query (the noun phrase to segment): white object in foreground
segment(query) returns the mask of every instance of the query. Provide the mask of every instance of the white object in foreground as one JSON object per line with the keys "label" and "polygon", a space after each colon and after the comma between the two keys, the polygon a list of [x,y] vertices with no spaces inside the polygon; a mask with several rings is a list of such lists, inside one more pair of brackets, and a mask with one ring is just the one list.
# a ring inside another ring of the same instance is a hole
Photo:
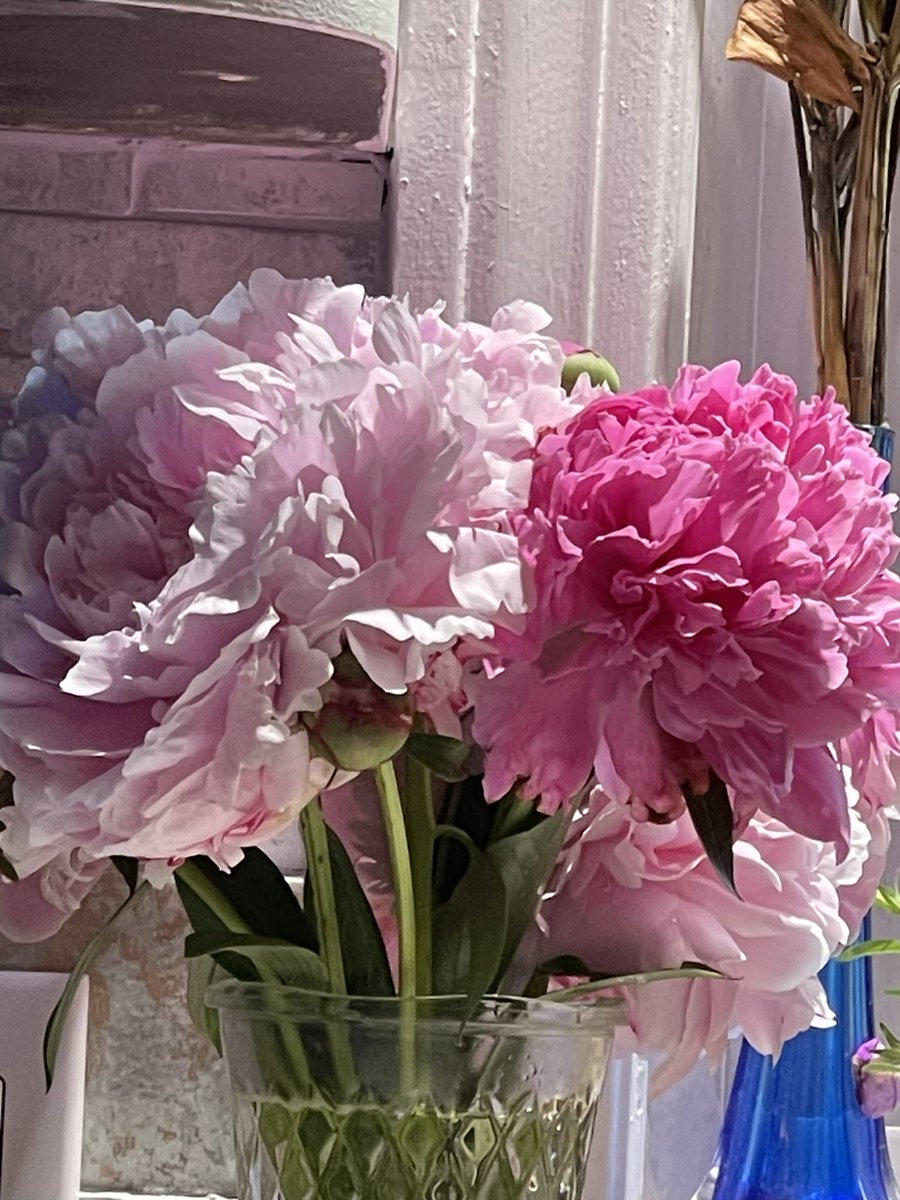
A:
{"label": "white object in foreground", "polygon": [[66,983],[66,974],[0,971],[0,1200],[78,1200],[80,1184],[88,998],[87,979],[82,981],[70,1011],[57,1060],[54,1082],[49,1094],[45,1092],[42,1050],[44,1027]]}

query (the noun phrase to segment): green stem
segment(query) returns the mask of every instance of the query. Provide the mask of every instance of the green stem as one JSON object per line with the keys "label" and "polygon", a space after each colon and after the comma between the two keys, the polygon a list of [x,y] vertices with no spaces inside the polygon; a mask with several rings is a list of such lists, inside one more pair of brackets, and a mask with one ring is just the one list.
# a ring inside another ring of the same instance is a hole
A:
{"label": "green stem", "polygon": [[[186,860],[176,871],[177,876],[231,932],[243,934],[257,933],[239,914],[227,898],[218,890],[213,882],[191,861]],[[291,1065],[296,1073],[292,1078],[288,1069],[290,1082],[300,1081],[301,1087],[313,1078],[299,1032],[285,1024],[274,1029],[271,1035],[277,1047],[281,1040],[281,1046],[275,1056]],[[277,975],[258,967],[261,981],[267,983],[282,983]],[[258,1036],[265,1039],[266,1027],[262,1023]]]}
{"label": "green stem", "polygon": [[418,995],[430,995],[432,990],[432,917],[433,895],[433,860],[436,828],[433,801],[431,771],[408,755],[406,762],[406,787],[403,805],[407,840],[410,854],[415,918],[416,946],[416,991]]}
{"label": "green stem", "polygon": [[402,807],[396,777],[392,763],[388,760],[377,767],[375,773],[389,845],[395,891],[399,941],[399,994],[401,998],[413,998],[416,994],[416,947],[417,937],[415,903],[411,862]]}
{"label": "green stem", "polygon": [[175,872],[180,879],[232,933],[251,934],[256,932],[239,914],[223,894],[216,888],[214,884],[191,860],[186,860]]}
{"label": "green stem", "polygon": [[729,979],[732,978],[709,968],[699,967],[695,968],[684,968],[662,969],[657,971],[636,973],[593,980],[547,993],[543,998],[549,1001],[562,1002],[574,998],[592,995],[615,987],[634,986],[642,986],[653,983],[686,978]]}
{"label": "green stem", "polygon": [[[331,992],[335,995],[348,995],[341,944],[327,827],[322,810],[320,798],[316,797],[301,810],[300,823],[313,895],[320,956],[325,966]],[[359,1089],[348,1031],[329,1024],[328,1035],[339,1091],[342,1096],[351,1097]]]}
{"label": "green stem", "polygon": [[452,825],[444,824],[435,825],[435,839],[447,838],[455,841],[466,849],[471,859],[479,853],[478,848],[472,837],[463,829]]}
{"label": "green stem", "polygon": [[532,801],[523,801],[511,795],[504,798],[497,803],[497,814],[490,835],[490,843],[495,842],[519,832],[534,820],[535,806]]}
{"label": "green stem", "polygon": [[411,863],[403,811],[393,764],[389,760],[376,767],[375,774],[390,851],[395,894],[399,942],[399,965],[400,1031],[399,1062],[401,1095],[411,1097],[415,1090],[416,1072],[416,1026],[415,1015],[417,952],[415,899]]}
{"label": "green stem", "polygon": [[322,811],[320,798],[316,797],[301,810],[300,822],[307,860],[307,867],[313,886],[315,901],[315,913],[320,953],[325,965],[331,991],[337,995],[346,995],[347,990],[336,907],[327,828]]}

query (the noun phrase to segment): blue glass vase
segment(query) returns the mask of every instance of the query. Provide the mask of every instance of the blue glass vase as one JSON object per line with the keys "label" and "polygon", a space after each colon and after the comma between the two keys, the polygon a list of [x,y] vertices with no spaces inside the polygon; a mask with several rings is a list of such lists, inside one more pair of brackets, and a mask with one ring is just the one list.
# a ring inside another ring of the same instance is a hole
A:
{"label": "blue glass vase", "polygon": [[[898,1191],[889,1160],[884,1122],[863,1116],[857,1101],[851,1059],[860,1044],[875,1034],[871,961],[866,958],[847,963],[831,961],[819,975],[837,1019],[834,1028],[804,1032],[787,1042],[777,1063],[743,1043],[720,1139],[718,1161],[700,1194],[719,1200],[898,1200]],[[895,437],[888,425],[861,426],[879,455],[892,464]],[[869,938],[871,922],[867,916],[860,937]]]}
{"label": "blue glass vase", "polygon": [[[830,962],[820,975],[838,1020],[834,1028],[805,1031],[787,1043],[778,1062],[755,1052],[746,1042],[742,1048],[722,1131],[713,1200],[897,1200],[898,1192],[889,1160],[884,1122],[863,1116],[857,1100],[851,1062],[855,1049],[874,1033],[870,960],[862,959],[850,963]],[[868,937],[868,917],[862,935]]]}
{"label": "blue glass vase", "polygon": [[[888,426],[884,424],[876,426],[859,424],[855,427],[870,435],[872,439],[872,445],[879,456],[889,463],[893,463],[894,447],[894,431]],[[890,489],[890,475],[885,481],[883,488],[885,492]]]}

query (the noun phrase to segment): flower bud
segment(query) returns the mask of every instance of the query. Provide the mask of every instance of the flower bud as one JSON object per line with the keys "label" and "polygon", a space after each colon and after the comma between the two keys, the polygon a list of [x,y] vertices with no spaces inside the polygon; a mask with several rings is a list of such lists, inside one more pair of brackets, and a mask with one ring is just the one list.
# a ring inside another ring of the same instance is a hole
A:
{"label": "flower bud", "polygon": [[307,715],[304,719],[313,751],[345,770],[356,772],[374,768],[393,757],[404,745],[412,728],[413,702],[411,694],[393,695],[383,691],[368,677],[352,654],[344,652],[334,662],[334,675],[322,690],[323,704],[318,713]]}
{"label": "flower bud", "polygon": [[[561,383],[567,394],[571,393],[578,378],[583,374],[587,374],[593,386],[607,385],[611,392],[619,392],[620,381],[616,370],[606,358],[589,350],[582,350],[567,355],[563,367]],[[564,343],[564,348],[569,344]]]}
{"label": "flower bud", "polygon": [[858,1100],[862,1111],[865,1116],[873,1118],[883,1117],[892,1111],[900,1102],[900,1074],[889,1070],[875,1068],[873,1064],[877,1063],[880,1054],[885,1048],[883,1043],[876,1037],[862,1044],[858,1049],[852,1060]]}

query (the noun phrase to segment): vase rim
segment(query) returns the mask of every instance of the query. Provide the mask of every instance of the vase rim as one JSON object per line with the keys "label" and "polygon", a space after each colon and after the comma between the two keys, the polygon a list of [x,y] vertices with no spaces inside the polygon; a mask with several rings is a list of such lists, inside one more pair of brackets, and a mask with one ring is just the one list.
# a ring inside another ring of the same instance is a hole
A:
{"label": "vase rim", "polygon": [[619,999],[571,999],[556,1001],[550,995],[537,998],[503,995],[488,995],[480,998],[473,1008],[471,1000],[462,994],[415,997],[342,995],[284,984],[243,981],[228,979],[213,984],[206,990],[205,1003],[209,1008],[234,1011],[249,1019],[270,1020],[274,1018],[339,1019],[361,1024],[395,1024],[404,1012],[414,1020],[459,1029],[460,1025],[477,1026],[486,1033],[526,1037],[538,1036],[589,1037],[608,1036],[625,1021],[625,1004]]}

